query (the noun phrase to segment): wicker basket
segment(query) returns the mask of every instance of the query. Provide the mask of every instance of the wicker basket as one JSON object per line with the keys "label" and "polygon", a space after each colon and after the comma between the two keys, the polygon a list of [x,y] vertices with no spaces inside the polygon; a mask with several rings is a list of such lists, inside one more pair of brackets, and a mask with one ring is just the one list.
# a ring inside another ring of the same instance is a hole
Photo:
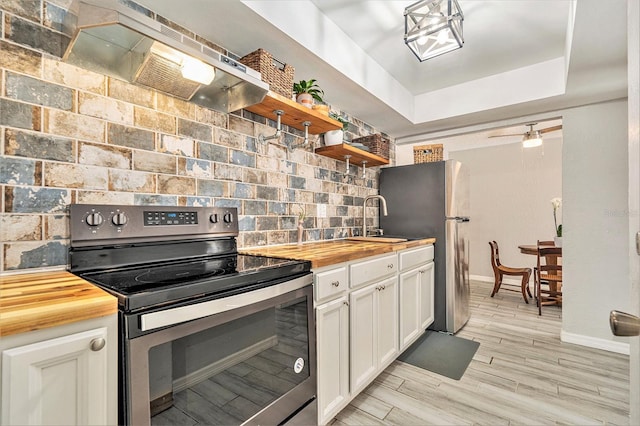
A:
{"label": "wicker basket", "polygon": [[416,164],[430,162],[443,161],[443,144],[432,144],[430,145],[426,145],[416,146],[413,148],[414,154],[414,163]]}
{"label": "wicker basket", "polygon": [[361,143],[370,149],[370,152],[386,159],[389,159],[390,140],[386,137],[379,133],[371,135],[352,139],[352,143]]}
{"label": "wicker basket", "polygon": [[293,66],[282,63],[274,59],[270,53],[262,49],[259,49],[239,59],[240,62],[260,72],[262,81],[266,82],[270,85],[270,90],[281,95],[291,99],[293,94],[293,82],[295,70]]}

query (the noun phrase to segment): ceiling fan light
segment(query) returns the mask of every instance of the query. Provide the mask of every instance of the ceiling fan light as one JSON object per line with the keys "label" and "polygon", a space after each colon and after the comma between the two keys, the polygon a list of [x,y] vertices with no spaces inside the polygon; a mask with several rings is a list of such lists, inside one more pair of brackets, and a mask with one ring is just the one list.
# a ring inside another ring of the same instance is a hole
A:
{"label": "ceiling fan light", "polygon": [[422,0],[407,7],[404,12],[405,26],[405,32],[404,37],[405,43],[416,56],[421,61],[461,48],[464,44],[463,31],[463,15],[457,0]]}
{"label": "ceiling fan light", "polygon": [[540,131],[534,130],[536,131],[529,131],[524,134],[522,144],[523,148],[531,148],[541,146],[543,141]]}

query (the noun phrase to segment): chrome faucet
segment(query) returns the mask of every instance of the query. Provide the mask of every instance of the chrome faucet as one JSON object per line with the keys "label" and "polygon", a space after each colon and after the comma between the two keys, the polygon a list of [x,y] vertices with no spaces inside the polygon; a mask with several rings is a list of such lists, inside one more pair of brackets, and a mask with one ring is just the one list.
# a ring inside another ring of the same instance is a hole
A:
{"label": "chrome faucet", "polygon": [[362,236],[367,237],[366,214],[366,205],[368,200],[373,199],[380,199],[380,206],[382,210],[382,214],[386,216],[388,215],[386,202],[385,198],[381,195],[370,195],[365,198],[363,204],[363,221]]}

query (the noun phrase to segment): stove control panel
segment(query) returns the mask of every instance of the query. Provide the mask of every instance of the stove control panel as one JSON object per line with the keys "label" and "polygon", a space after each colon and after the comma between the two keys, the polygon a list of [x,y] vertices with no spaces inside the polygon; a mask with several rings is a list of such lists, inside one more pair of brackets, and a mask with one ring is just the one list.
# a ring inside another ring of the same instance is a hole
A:
{"label": "stove control panel", "polygon": [[70,225],[71,245],[77,247],[94,245],[105,240],[116,243],[154,241],[234,236],[238,236],[237,208],[203,207],[141,206],[106,205],[84,204],[71,204],[70,209]]}
{"label": "stove control panel", "polygon": [[194,225],[198,224],[198,216],[197,212],[191,211],[178,211],[174,212],[166,211],[144,211],[144,222],[145,226],[152,226],[156,225],[163,226],[188,225]]}

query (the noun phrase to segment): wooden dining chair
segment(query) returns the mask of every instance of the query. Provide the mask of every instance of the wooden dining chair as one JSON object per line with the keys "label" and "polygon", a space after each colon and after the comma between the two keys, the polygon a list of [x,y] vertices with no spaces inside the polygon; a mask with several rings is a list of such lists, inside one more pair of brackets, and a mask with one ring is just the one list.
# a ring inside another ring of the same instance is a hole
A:
{"label": "wooden dining chair", "polygon": [[536,301],[540,316],[543,305],[560,305],[562,302],[562,266],[561,262],[562,254],[562,248],[542,245],[538,241],[537,254],[537,263],[534,272],[534,291],[536,295]]}
{"label": "wooden dining chair", "polygon": [[520,276],[521,280],[520,289],[509,288],[510,284],[505,284],[505,290],[512,291],[521,292],[525,302],[529,304],[527,296],[532,297],[529,287],[529,279],[532,272],[531,268],[519,268],[509,267],[501,264],[499,257],[499,251],[497,241],[491,241],[489,244],[491,248],[491,262],[494,273],[495,281],[491,297],[498,293],[503,285],[502,281],[504,276]]}

